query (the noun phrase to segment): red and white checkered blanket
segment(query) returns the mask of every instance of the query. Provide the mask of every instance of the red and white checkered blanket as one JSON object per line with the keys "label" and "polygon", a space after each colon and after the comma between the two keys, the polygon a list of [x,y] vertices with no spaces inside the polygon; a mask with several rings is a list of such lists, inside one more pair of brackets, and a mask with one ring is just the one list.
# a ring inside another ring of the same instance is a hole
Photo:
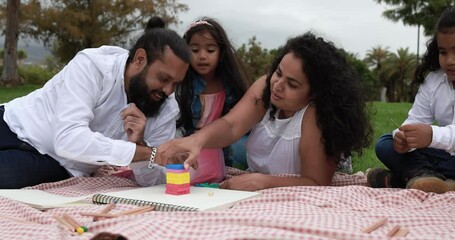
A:
{"label": "red and white checkered blanket", "polygon": [[[402,239],[455,239],[455,192],[440,194],[426,193],[416,190],[386,189],[373,189],[364,186],[366,181],[362,172],[352,175],[335,175],[332,187],[287,187],[262,190],[260,197],[242,201],[230,209],[220,211],[198,212],[161,212],[153,211],[140,214],[95,221],[90,217],[81,216],[79,212],[98,212],[105,206],[99,205],[88,205],[67,207],[40,211],[22,203],[0,197],[0,216],[7,216],[12,218],[0,217],[0,239],[90,239],[95,237],[99,239],[114,239],[120,235],[128,239],[344,239],[385,239],[388,232],[396,225],[409,229],[409,233]],[[138,187],[134,182],[125,178],[109,176],[85,178],[73,178],[60,182],[37,185],[33,188],[67,196],[79,196],[101,192],[108,192]],[[81,235],[71,232],[54,219],[52,215],[60,215],[64,213],[71,215],[83,225],[87,226],[89,231]],[[369,234],[360,231],[383,217],[387,217],[387,223]],[[130,205],[118,205],[111,213],[123,211],[135,207]],[[101,232],[112,234],[109,238],[101,238]]]}

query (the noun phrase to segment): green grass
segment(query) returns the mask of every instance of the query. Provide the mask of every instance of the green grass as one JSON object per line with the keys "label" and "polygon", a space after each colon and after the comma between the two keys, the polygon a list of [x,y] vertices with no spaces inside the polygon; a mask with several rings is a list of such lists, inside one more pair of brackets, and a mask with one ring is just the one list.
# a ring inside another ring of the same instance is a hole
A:
{"label": "green grass", "polygon": [[369,168],[378,167],[382,167],[384,166],[377,158],[375,154],[374,146],[377,139],[383,134],[392,132],[397,126],[396,124],[400,125],[404,121],[407,116],[407,114],[412,105],[411,103],[394,103],[376,102],[372,102],[371,109],[372,124],[374,129],[374,135],[373,140],[369,148],[365,150],[362,156],[353,156],[353,168],[354,172],[360,171],[364,171]]}
{"label": "green grass", "polygon": [[41,87],[41,85],[21,85],[23,86],[19,86],[11,88],[0,87],[0,103],[4,103],[9,101],[15,98],[26,95],[27,94],[36,89]]}
{"label": "green grass", "polygon": [[[365,150],[363,156],[353,156],[353,168],[354,172],[360,171],[364,171],[369,168],[376,167],[383,167],[382,163],[376,158],[374,147],[375,142],[382,134],[390,132],[397,127],[394,123],[401,124],[407,116],[407,113],[411,107],[411,103],[394,103],[372,102],[371,107],[372,107],[371,112],[372,122],[374,129],[374,137],[371,146]],[[9,88],[4,88],[0,87],[0,103],[6,102],[14,98],[25,95],[30,92],[40,87],[39,85],[24,85],[19,87]]]}

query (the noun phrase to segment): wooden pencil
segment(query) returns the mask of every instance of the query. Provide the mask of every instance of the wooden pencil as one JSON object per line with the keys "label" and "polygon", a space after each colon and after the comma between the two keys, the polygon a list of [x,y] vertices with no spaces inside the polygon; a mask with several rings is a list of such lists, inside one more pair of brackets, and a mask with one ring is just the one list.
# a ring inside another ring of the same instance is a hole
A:
{"label": "wooden pencil", "polygon": [[25,220],[18,218],[5,215],[0,215],[0,218],[2,218],[13,221],[20,223],[29,224],[40,224],[35,222]]}
{"label": "wooden pencil", "polygon": [[409,230],[407,228],[401,227],[400,228],[392,237],[404,237],[408,234]]}
{"label": "wooden pencil", "polygon": [[396,225],[390,230],[389,231],[386,235],[387,237],[391,237],[393,236],[399,231],[400,227],[399,225]]}
{"label": "wooden pencil", "polygon": [[[111,210],[115,208],[115,204],[113,203],[109,203],[111,204],[106,204],[108,205],[99,212],[101,214],[106,214],[111,211]],[[101,220],[106,217],[94,216],[93,215],[93,220],[96,221]]]}
{"label": "wooden pencil", "polygon": [[78,213],[82,216],[86,216],[98,218],[112,218],[120,216],[120,215],[104,213],[90,212],[80,212],[82,213]]}
{"label": "wooden pencil", "polygon": [[379,220],[367,227],[362,229],[361,232],[366,233],[370,233],[378,228],[382,226],[387,222],[387,218],[382,218]]}
{"label": "wooden pencil", "polygon": [[60,216],[55,215],[53,216],[54,218],[55,219],[63,225],[69,229],[67,230],[73,231],[75,230],[72,225],[67,222],[64,218]]}
{"label": "wooden pencil", "polygon": [[82,216],[87,216],[101,218],[110,218],[124,216],[128,215],[139,214],[150,211],[154,210],[154,207],[152,206],[143,206],[145,207],[140,207],[124,211],[114,214],[103,213],[93,212],[84,212],[78,213]]}
{"label": "wooden pencil", "polygon": [[140,214],[151,211],[155,210],[153,209],[155,208],[151,206],[148,208],[140,209],[136,211],[129,213],[126,215]]}
{"label": "wooden pencil", "polygon": [[69,215],[65,213],[63,215],[64,220],[66,220],[74,229],[75,230],[79,227],[83,226],[79,223],[73,218]]}
{"label": "wooden pencil", "polygon": [[108,213],[109,212],[113,209],[115,208],[115,204],[113,203],[109,204],[106,204],[108,205],[99,212],[99,213],[104,214]]}
{"label": "wooden pencil", "polygon": [[132,209],[121,212],[116,214],[117,215],[127,215],[136,214],[136,212],[138,212],[142,213],[147,211],[151,211],[155,208],[152,206],[142,206],[144,207],[139,207]]}

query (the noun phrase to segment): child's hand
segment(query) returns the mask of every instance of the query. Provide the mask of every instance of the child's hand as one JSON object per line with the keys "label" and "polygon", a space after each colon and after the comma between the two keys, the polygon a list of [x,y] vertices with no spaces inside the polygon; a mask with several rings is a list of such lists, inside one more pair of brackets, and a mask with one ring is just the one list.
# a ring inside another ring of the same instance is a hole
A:
{"label": "child's hand", "polygon": [[432,130],[431,125],[425,124],[407,124],[400,127],[399,130],[404,132],[404,134],[406,138],[407,145],[411,148],[423,148],[427,147],[431,144],[432,140]]}
{"label": "child's hand", "polygon": [[405,153],[409,151],[410,149],[410,148],[407,143],[406,138],[406,137],[403,131],[399,131],[395,133],[393,141],[393,145],[396,152],[397,151],[399,153]]}

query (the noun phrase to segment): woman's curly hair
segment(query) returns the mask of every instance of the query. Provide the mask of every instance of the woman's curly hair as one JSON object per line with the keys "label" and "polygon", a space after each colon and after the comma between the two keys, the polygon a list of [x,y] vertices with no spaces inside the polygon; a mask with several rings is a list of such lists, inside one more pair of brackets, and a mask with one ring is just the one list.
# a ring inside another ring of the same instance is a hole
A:
{"label": "woman's curly hair", "polygon": [[325,147],[325,152],[329,157],[333,157],[338,161],[342,155],[350,157],[352,152],[362,153],[364,148],[369,146],[373,132],[370,122],[370,116],[366,104],[366,97],[363,90],[361,81],[341,53],[331,42],[326,42],[322,37],[317,37],[310,31],[305,34],[289,39],[285,45],[280,49],[271,67],[266,80],[267,85],[264,90],[262,100],[266,108],[271,107],[272,109],[270,116],[273,120],[277,109],[270,101],[271,92],[270,87],[271,78],[285,54],[292,53],[302,60],[302,70],[308,78],[311,87],[310,93],[313,97],[313,103],[316,108],[317,120],[317,124],[322,133],[322,141]]}

